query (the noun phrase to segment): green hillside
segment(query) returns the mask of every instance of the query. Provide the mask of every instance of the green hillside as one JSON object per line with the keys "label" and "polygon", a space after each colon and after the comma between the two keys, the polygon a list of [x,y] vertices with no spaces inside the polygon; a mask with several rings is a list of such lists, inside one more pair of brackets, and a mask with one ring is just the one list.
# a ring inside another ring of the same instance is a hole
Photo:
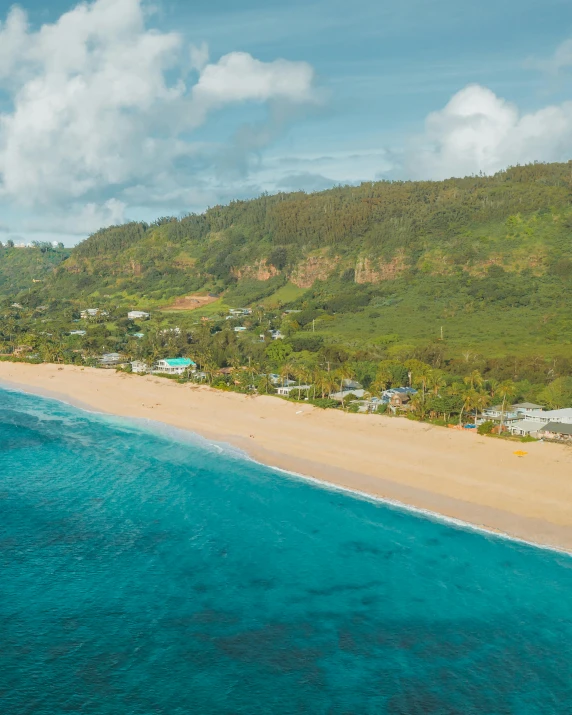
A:
{"label": "green hillside", "polygon": [[[342,343],[355,348],[386,343],[395,353],[444,337],[451,355],[476,351],[492,357],[506,355],[572,355],[572,163],[518,166],[491,177],[473,177],[436,182],[380,182],[337,188],[314,194],[281,194],[214,207],[200,215],[161,219],[151,225],[136,223],[104,229],[78,245],[42,284],[29,284],[30,271],[12,280],[13,287],[30,289],[22,298],[32,305],[70,302],[75,308],[94,303],[147,308],[167,307],[178,297],[196,292],[222,294],[225,306],[260,305],[303,310],[301,319],[292,323],[294,331],[314,331],[327,342]],[[218,308],[214,303],[202,311],[212,315]]]}
{"label": "green hillside", "polygon": [[47,276],[52,274],[54,268],[67,258],[71,252],[67,249],[53,247],[49,244],[40,244],[35,247],[25,248],[5,247],[0,245],[0,299],[13,296],[23,290],[27,290],[36,286],[38,281],[43,281]]}

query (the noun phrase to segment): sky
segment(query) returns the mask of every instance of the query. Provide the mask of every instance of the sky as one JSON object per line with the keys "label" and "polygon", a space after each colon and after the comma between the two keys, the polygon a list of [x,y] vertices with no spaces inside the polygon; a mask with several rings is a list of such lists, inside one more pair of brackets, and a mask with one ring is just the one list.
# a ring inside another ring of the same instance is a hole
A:
{"label": "sky", "polygon": [[78,4],[61,0],[24,0],[19,6],[0,0],[0,241],[59,240],[70,246],[105,225],[202,211],[209,206],[276,191],[317,191],[336,185],[383,179],[434,179],[494,172],[518,163],[567,160],[572,157],[572,2],[557,0],[482,0],[478,3],[449,0],[363,0],[354,3],[338,0],[95,0]]}

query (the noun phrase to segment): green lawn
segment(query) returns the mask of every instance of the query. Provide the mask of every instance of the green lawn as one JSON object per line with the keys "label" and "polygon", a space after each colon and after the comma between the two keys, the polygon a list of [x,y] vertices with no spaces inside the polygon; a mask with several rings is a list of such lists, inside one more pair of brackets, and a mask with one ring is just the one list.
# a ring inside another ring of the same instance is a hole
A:
{"label": "green lawn", "polygon": [[271,295],[260,302],[264,307],[271,308],[277,307],[280,305],[285,305],[297,299],[306,292],[306,289],[298,287],[291,283],[287,283],[287,284],[278,289]]}

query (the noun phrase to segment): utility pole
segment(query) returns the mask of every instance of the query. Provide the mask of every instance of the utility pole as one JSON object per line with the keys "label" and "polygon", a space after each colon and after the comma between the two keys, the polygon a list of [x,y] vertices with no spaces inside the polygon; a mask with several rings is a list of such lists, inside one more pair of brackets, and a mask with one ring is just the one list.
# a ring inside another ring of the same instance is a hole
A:
{"label": "utility pole", "polygon": [[443,331],[443,326],[441,326],[440,331],[441,335],[441,339],[442,341],[444,336]]}

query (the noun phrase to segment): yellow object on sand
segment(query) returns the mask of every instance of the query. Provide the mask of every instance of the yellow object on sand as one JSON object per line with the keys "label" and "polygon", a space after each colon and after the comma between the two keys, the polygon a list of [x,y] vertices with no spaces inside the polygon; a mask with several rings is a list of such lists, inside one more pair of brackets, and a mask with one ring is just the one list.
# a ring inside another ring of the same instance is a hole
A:
{"label": "yellow object on sand", "polygon": [[514,452],[515,455],[521,457],[526,455],[529,454],[525,451],[524,451],[519,450]]}

